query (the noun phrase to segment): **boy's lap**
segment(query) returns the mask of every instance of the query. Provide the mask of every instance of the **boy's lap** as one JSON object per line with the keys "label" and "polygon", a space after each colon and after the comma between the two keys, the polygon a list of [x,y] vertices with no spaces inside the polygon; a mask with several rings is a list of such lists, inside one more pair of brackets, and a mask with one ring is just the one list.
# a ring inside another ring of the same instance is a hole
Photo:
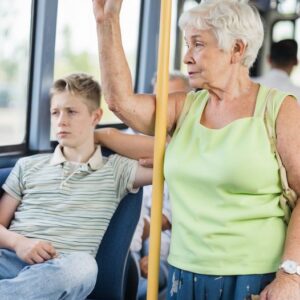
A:
{"label": "boy's lap", "polygon": [[7,249],[0,249],[0,279],[8,279],[13,278],[17,276],[22,272],[30,271],[32,270],[35,272],[48,272],[63,273],[64,275],[77,273],[80,276],[78,273],[94,274],[94,278],[97,274],[97,265],[96,261],[93,256],[89,254],[80,252],[75,252],[68,254],[61,254],[56,258],[46,261],[42,263],[30,265],[23,261],[17,256],[15,252]]}
{"label": "boy's lap", "polygon": [[19,259],[15,252],[11,251],[12,250],[4,249],[0,248],[0,280],[3,279],[13,278],[16,277],[21,270],[28,265],[28,264]]}

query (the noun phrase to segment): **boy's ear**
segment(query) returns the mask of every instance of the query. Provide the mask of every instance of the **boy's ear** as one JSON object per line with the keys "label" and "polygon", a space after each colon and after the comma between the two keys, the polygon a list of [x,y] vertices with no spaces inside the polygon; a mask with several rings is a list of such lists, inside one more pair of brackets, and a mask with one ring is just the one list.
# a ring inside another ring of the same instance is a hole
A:
{"label": "boy's ear", "polygon": [[103,114],[103,110],[100,108],[99,108],[94,111],[93,112],[93,126],[95,126],[99,123],[101,119]]}

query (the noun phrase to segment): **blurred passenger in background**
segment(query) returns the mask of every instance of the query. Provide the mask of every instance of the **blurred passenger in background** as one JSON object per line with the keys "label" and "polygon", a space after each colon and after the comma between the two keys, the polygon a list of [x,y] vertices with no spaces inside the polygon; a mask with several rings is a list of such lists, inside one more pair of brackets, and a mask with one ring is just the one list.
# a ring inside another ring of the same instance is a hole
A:
{"label": "blurred passenger in background", "polygon": [[272,43],[270,51],[269,61],[271,66],[271,70],[261,77],[256,78],[258,82],[267,86],[276,88],[280,90],[294,94],[300,102],[300,87],[296,85],[291,81],[290,76],[294,68],[298,63],[297,55],[298,47],[297,42],[292,39],[285,39],[278,42]]}

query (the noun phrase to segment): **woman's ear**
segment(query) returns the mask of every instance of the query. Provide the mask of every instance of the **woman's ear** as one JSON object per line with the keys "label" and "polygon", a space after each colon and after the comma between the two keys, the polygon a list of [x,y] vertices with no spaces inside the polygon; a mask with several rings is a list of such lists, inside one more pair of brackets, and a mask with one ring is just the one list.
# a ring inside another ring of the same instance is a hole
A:
{"label": "woman's ear", "polygon": [[236,64],[236,63],[240,63],[244,56],[244,54],[246,50],[247,46],[243,41],[239,39],[240,40],[236,40],[233,46],[232,51],[231,63]]}

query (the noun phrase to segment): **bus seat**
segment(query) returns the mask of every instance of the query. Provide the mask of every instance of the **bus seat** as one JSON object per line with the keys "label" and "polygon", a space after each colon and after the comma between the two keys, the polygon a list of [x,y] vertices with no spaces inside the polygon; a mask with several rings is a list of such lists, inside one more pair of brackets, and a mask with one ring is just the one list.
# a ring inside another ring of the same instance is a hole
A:
{"label": "bus seat", "polygon": [[109,226],[104,236],[98,251],[96,258],[98,265],[98,275],[95,289],[89,297],[89,299],[106,300],[130,300],[136,298],[137,283],[132,276],[128,275],[132,273],[132,258],[129,252],[131,242],[137,223],[139,219],[142,201],[142,190],[141,188],[137,194],[128,194],[120,203],[110,222]]}
{"label": "bus seat", "polygon": [[[98,275],[96,285],[93,291],[87,299],[94,300],[127,300],[136,299],[137,281],[128,274],[133,272],[132,271],[133,264],[131,255],[129,253],[130,246],[132,237],[139,219],[142,201],[142,190],[141,188],[137,194],[129,194],[124,197],[117,208],[104,235],[96,256],[96,260],[98,265]],[[4,183],[12,168],[0,168],[0,187]]]}
{"label": "bus seat", "polygon": [[6,180],[6,179],[11,171],[13,169],[11,168],[1,168],[0,171],[0,180],[1,194],[1,196],[3,192],[2,187],[2,186]]}
{"label": "bus seat", "polygon": [[135,259],[130,250],[127,265],[126,280],[126,284],[125,299],[127,300],[127,299],[131,300],[132,299],[136,300],[137,298],[138,287],[139,281],[139,267],[137,264],[136,259]]}

